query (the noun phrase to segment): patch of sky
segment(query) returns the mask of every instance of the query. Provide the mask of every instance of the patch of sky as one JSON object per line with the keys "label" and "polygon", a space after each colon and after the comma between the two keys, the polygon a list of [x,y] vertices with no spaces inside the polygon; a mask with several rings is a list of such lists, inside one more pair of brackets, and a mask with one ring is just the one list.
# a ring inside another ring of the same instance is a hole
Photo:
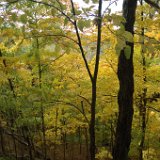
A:
{"label": "patch of sky", "polygon": [[[104,0],[103,3],[102,7],[104,12],[106,9],[106,8],[110,9],[111,13],[120,12],[122,11],[122,6],[123,0]],[[86,8],[92,5],[94,4],[90,1],[88,2],[90,3],[85,3],[84,0],[72,0],[80,6],[80,8]],[[96,8],[96,5],[95,6]]]}

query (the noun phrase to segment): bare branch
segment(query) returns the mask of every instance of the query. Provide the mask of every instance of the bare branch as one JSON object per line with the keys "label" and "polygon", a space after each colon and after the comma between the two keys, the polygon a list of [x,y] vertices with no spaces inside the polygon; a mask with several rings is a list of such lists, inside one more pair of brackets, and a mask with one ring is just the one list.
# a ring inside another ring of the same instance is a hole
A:
{"label": "bare branch", "polygon": [[[93,77],[90,70],[87,60],[85,56],[85,54],[82,44],[79,32],[76,19],[75,19],[73,24],[75,29],[78,41],[78,45],[80,49],[82,56],[83,59],[88,73],[91,81],[93,80]],[[72,8],[72,12],[73,16],[76,16],[76,14],[73,1],[71,0],[70,0]]]}
{"label": "bare branch", "polygon": [[41,71],[43,71],[45,67],[46,67],[51,64],[55,62],[59,59],[65,55],[65,53],[61,54],[61,55],[57,57],[48,64],[46,64],[42,66],[44,68],[41,68]]}
{"label": "bare branch", "polygon": [[81,95],[77,95],[83,99],[91,106],[91,104],[89,100],[83,96]]}
{"label": "bare branch", "polygon": [[110,1],[102,16],[103,18],[106,12],[112,4],[113,4],[119,1],[117,0],[113,0],[115,1],[110,0]]}
{"label": "bare branch", "polygon": [[117,76],[117,72],[112,63],[112,61],[107,60],[107,57],[106,60],[108,64],[108,65],[113,71]]}
{"label": "bare branch", "polygon": [[160,110],[157,109],[153,107],[149,106],[147,108],[151,109],[157,112],[160,112]]}
{"label": "bare branch", "polygon": [[108,94],[110,95],[102,95],[104,96],[111,97],[115,97],[116,99],[117,95],[112,95]]}
{"label": "bare branch", "polygon": [[83,115],[87,123],[89,124],[89,122],[88,117],[87,119],[85,112],[84,114],[84,110],[83,112],[79,107],[72,103],[59,100],[57,101],[55,101],[69,106],[72,106],[73,107]]}
{"label": "bare branch", "polygon": [[97,43],[96,52],[96,56],[94,70],[94,74],[93,78],[96,83],[97,80],[99,65],[100,58],[101,46],[101,35],[102,29],[101,31],[102,25],[102,12],[101,14],[102,10],[102,0],[99,0],[98,14],[97,25],[98,30],[97,31]]}

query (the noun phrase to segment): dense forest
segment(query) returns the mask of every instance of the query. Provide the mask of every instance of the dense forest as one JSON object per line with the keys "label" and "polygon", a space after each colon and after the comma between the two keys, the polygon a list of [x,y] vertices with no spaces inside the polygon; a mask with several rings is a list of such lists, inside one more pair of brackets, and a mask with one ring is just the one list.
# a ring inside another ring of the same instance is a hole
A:
{"label": "dense forest", "polygon": [[113,5],[115,8],[119,0],[84,0],[80,1],[68,0],[0,0],[0,160],[117,160],[160,160],[160,154],[160,41],[160,0],[123,0],[123,4],[122,11],[113,11]]}

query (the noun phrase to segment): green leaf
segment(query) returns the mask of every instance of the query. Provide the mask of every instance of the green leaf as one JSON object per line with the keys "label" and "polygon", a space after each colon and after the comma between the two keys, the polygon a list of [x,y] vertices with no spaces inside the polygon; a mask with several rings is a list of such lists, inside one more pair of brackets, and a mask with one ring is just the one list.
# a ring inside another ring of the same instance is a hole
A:
{"label": "green leaf", "polygon": [[112,20],[114,25],[119,26],[121,26],[125,21],[125,19],[121,16],[116,14],[112,14],[111,17]]}
{"label": "green leaf", "polygon": [[124,52],[126,59],[130,59],[131,53],[131,48],[128,44],[124,49]]}
{"label": "green leaf", "polygon": [[78,25],[79,30],[83,32],[84,26],[84,21],[83,20],[79,20],[77,25]]}
{"label": "green leaf", "polygon": [[123,34],[126,40],[126,41],[131,42],[133,42],[133,36],[131,32],[125,31],[124,34]]}
{"label": "green leaf", "polygon": [[62,6],[62,10],[66,10],[67,9],[66,5],[60,2],[59,1],[61,8]]}
{"label": "green leaf", "polygon": [[85,27],[88,28],[91,26],[91,21],[90,20],[86,20],[85,23]]}
{"label": "green leaf", "polygon": [[118,38],[117,41],[117,43],[115,47],[116,53],[118,55],[119,55],[121,50],[125,47],[126,47],[126,41],[120,38]]}
{"label": "green leaf", "polygon": [[122,37],[125,31],[125,29],[123,25],[120,25],[120,28],[116,30],[116,34],[117,36],[121,36]]}
{"label": "green leaf", "polygon": [[77,26],[78,24],[78,28],[81,29],[79,30],[83,32],[84,27],[85,28],[89,28],[91,23],[91,21],[89,20],[79,20]]}
{"label": "green leaf", "polygon": [[68,18],[65,18],[64,21],[64,25],[65,27],[68,23],[69,22]]}
{"label": "green leaf", "polygon": [[80,10],[75,10],[75,14],[78,15],[79,15],[83,12]]}

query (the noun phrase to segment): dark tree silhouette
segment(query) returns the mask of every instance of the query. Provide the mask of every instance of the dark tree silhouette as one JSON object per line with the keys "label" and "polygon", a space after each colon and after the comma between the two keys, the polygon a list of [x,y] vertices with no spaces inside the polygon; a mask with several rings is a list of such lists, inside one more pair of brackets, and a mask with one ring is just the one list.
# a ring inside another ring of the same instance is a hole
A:
{"label": "dark tree silhouette", "polygon": [[[128,158],[128,154],[131,141],[131,131],[133,115],[133,103],[134,83],[134,77],[133,79],[134,71],[133,63],[134,43],[132,42],[127,42],[127,44],[130,48],[131,50],[131,54],[129,60],[125,55],[125,48],[121,50],[118,62],[118,71],[117,73],[119,81],[120,86],[118,96],[119,113],[118,118],[116,132],[115,141],[113,151],[113,159],[116,160],[127,160]],[[124,25],[126,31],[130,32],[133,36],[134,32],[134,26],[137,3],[137,0],[124,0],[123,3],[123,17],[124,17],[126,21]],[[160,10],[159,1],[147,0],[143,0],[147,3],[152,7],[159,11]]]}
{"label": "dark tree silhouette", "polygon": [[[133,73],[134,75],[133,63],[134,43],[132,42],[126,42],[128,46],[129,46],[131,50],[131,54],[129,60],[125,55],[125,49],[121,50],[118,62],[118,71],[117,73],[118,77],[120,86],[119,90],[118,97],[119,112],[117,125],[116,132],[115,142],[113,150],[113,159],[116,160],[126,160],[128,159],[128,155],[131,139],[131,131],[133,115],[133,98],[134,86],[134,82]],[[123,5],[123,17],[124,17],[126,21],[124,25],[125,26],[125,30],[133,34],[134,34],[134,30],[135,14],[136,10],[137,2],[136,0],[124,0]]]}

